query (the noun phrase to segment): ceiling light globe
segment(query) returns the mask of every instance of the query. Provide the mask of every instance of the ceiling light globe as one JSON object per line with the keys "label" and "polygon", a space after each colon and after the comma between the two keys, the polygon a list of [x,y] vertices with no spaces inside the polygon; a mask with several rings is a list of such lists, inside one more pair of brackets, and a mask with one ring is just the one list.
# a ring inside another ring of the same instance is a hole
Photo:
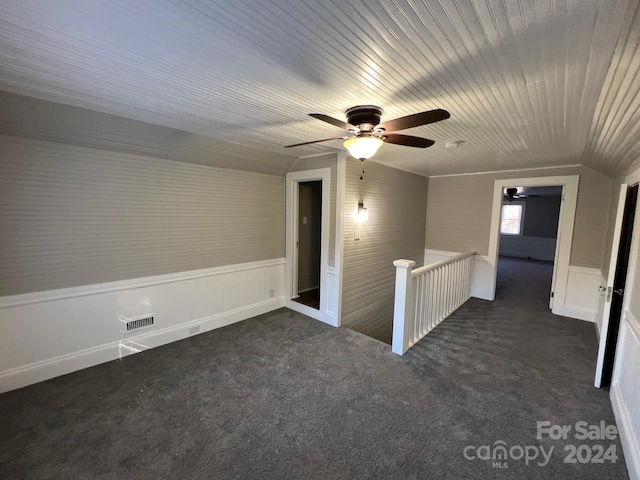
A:
{"label": "ceiling light globe", "polygon": [[343,145],[348,151],[351,156],[360,160],[365,160],[371,158],[377,151],[384,142],[379,138],[370,136],[371,137],[357,137],[345,140]]}

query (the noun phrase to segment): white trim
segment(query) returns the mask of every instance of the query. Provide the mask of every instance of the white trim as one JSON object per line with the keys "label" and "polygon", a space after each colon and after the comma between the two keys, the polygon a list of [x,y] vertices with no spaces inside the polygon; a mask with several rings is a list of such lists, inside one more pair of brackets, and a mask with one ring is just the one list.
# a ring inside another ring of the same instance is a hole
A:
{"label": "white trim", "polygon": [[[628,267],[627,276],[625,282],[626,288],[628,289],[636,282],[635,278],[638,273],[636,266],[638,263],[638,258],[640,247],[640,228],[637,227],[640,225],[640,205],[637,205],[634,217],[634,227],[632,233],[630,252],[628,263]],[[629,309],[631,299],[631,295],[625,295],[623,302],[623,312]],[[615,266],[617,266],[617,254],[614,268],[610,268],[611,286],[613,286],[613,278],[615,275]],[[640,189],[639,187],[638,196],[638,200],[640,200]],[[629,183],[629,187],[634,186]]]}
{"label": "white trim", "polygon": [[[624,310],[621,316],[620,332],[618,338],[616,356],[610,390],[610,397],[614,414],[619,431],[619,435],[630,479],[640,479],[640,439],[635,436],[632,419],[620,390],[621,363],[625,357],[623,349],[625,348],[628,336],[632,337],[630,341],[640,345],[640,323],[629,310]],[[630,372],[629,378],[623,379],[628,382],[636,381],[636,372]]]}
{"label": "white trim", "polygon": [[284,306],[284,297],[281,296],[213,315],[208,316],[140,335],[59,356],[0,372],[0,392],[12,390],[45,380],[120,358],[140,350],[132,348],[126,344],[133,343],[139,345],[144,344],[143,349],[152,348],[179,340],[191,336],[188,332],[190,326],[199,325],[201,333],[225,326],[259,315],[275,310]]}
{"label": "white trim", "polygon": [[[326,312],[329,312],[328,268],[330,218],[331,168],[321,168],[319,169],[291,172],[286,174],[286,247],[285,270],[285,305],[291,309],[327,323],[336,324],[336,320]],[[319,311],[291,300],[297,296],[297,249],[296,244],[298,236],[297,232],[298,202],[298,184],[307,181],[322,181],[322,208],[320,276],[320,306]]]}
{"label": "white trim", "polygon": [[640,323],[631,312],[630,310],[626,310],[623,315],[622,321],[624,321],[626,325],[635,337],[636,342],[640,345]]}
{"label": "white trim", "polygon": [[624,183],[625,183],[630,186],[633,186],[639,183],[640,183],[640,169],[637,169],[625,177],[625,179]]}
{"label": "white trim", "polygon": [[569,271],[572,272],[585,274],[592,275],[596,275],[600,276],[601,274],[601,270],[597,268],[589,267],[576,266],[570,265],[569,267]]}
{"label": "white trim", "polygon": [[582,167],[582,164],[572,164],[568,165],[557,166],[543,167],[535,167],[523,169],[512,169],[496,171],[477,172],[454,174],[434,175],[428,177],[431,178],[455,177],[458,176],[481,175],[490,174],[501,174],[513,172],[521,172],[543,170],[558,169],[578,167]]}
{"label": "white trim", "polygon": [[622,445],[625,461],[630,479],[640,479],[640,445],[634,436],[633,425],[617,387],[610,389],[610,396],[612,408],[617,425],[620,441]]}
{"label": "white trim", "polygon": [[343,255],[344,249],[344,209],[346,190],[346,167],[347,155],[345,151],[340,151],[337,156],[336,215],[335,235],[334,262],[334,273],[337,285],[335,294],[338,298],[335,298],[336,312],[336,326],[341,325],[342,300],[342,276],[344,261]]}
{"label": "white trim", "polygon": [[207,277],[279,265],[286,263],[284,258],[273,259],[251,262],[168,274],[127,280],[53,290],[0,297],[0,309],[15,307],[32,304],[111,292],[134,289]]}
{"label": "white trim", "polygon": [[319,157],[326,156],[330,156],[334,154],[339,153],[338,151],[328,151],[328,152],[306,155],[298,157],[299,160],[304,159]]}
{"label": "white trim", "polygon": [[557,261],[554,262],[554,275],[553,279],[555,296],[553,304],[553,314],[565,315],[564,308],[569,271],[569,265],[573,235],[579,180],[579,175],[570,175],[568,176],[523,178],[519,179],[501,179],[495,180],[488,255],[492,270],[492,278],[490,284],[491,292],[490,299],[495,299],[495,294],[499,248],[501,207],[503,202],[503,188],[514,185],[521,186],[550,186],[561,185],[563,189],[563,202],[559,220],[556,253]]}

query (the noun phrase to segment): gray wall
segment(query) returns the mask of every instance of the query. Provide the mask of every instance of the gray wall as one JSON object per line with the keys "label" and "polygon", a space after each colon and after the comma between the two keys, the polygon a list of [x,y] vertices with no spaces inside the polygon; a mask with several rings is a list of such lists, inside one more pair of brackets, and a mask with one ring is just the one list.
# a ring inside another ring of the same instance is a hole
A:
{"label": "gray wall", "polygon": [[619,199],[620,187],[625,181],[625,175],[615,178],[612,182],[609,207],[609,215],[606,229],[605,246],[601,270],[604,278],[608,280],[609,267],[611,255],[611,251],[613,246],[613,237],[618,206]]}
{"label": "gray wall", "polygon": [[325,155],[299,159],[291,169],[292,172],[318,169],[323,168],[330,168],[331,172],[330,177],[330,210],[329,214],[330,220],[329,245],[329,252],[328,265],[333,267],[336,265],[335,252],[336,199],[337,185],[337,154],[329,154]]}
{"label": "gray wall", "polygon": [[299,183],[298,235],[298,292],[320,287],[321,231],[322,221],[322,181],[312,181]]}
{"label": "gray wall", "polygon": [[558,221],[559,217],[561,201],[561,196],[545,196],[541,197],[531,197],[524,199],[525,203],[525,212],[523,228],[523,236],[532,237],[555,238],[557,234]]}
{"label": "gray wall", "polygon": [[0,134],[114,151],[225,168],[277,175],[284,175],[297,159],[295,155],[284,155],[187,132],[95,111],[8,93],[0,91]]}
{"label": "gray wall", "polygon": [[[416,261],[416,266],[421,266],[424,259],[425,224],[428,178],[402,171],[372,162],[366,162],[366,172],[364,180],[360,180],[361,162],[348,158],[347,163],[345,204],[344,211],[344,244],[342,325],[390,343],[392,333],[395,268],[392,263],[396,259],[404,258]],[[354,216],[359,201],[363,201],[368,209],[370,219],[360,226],[360,240],[354,240],[354,231],[357,227]]]}
{"label": "gray wall", "polygon": [[610,179],[586,167],[567,167],[550,169],[430,178],[427,217],[426,248],[430,249],[460,252],[474,250],[485,256],[488,251],[494,181],[497,179],[571,175],[580,174],[580,181],[570,264],[576,266],[600,268],[603,260],[611,185]]}
{"label": "gray wall", "polygon": [[0,296],[106,282],[284,257],[284,177],[246,172],[23,138],[0,136],[0,232]]}

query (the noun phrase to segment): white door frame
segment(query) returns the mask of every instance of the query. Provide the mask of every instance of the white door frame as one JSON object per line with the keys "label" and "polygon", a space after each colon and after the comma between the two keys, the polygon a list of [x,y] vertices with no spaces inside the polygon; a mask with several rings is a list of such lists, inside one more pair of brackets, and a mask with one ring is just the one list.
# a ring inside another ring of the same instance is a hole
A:
{"label": "white door frame", "polygon": [[[337,327],[336,319],[329,313],[329,294],[327,282],[329,246],[330,218],[330,194],[331,168],[326,168],[312,170],[291,172],[286,175],[286,249],[285,272],[285,306],[299,312]],[[320,306],[318,310],[296,302],[291,299],[297,297],[297,284],[298,262],[297,245],[298,237],[299,182],[322,181],[321,255],[320,262]]]}
{"label": "white door frame", "polygon": [[558,232],[556,242],[556,253],[552,283],[554,295],[554,299],[552,313],[563,316],[569,272],[569,265],[573,235],[579,180],[579,175],[564,176],[503,179],[495,180],[492,210],[492,216],[488,254],[487,258],[492,268],[492,276],[490,290],[490,299],[494,301],[495,295],[499,249],[501,209],[503,201],[503,195],[504,188],[516,185],[525,187],[542,186],[562,186],[562,203],[558,225]]}

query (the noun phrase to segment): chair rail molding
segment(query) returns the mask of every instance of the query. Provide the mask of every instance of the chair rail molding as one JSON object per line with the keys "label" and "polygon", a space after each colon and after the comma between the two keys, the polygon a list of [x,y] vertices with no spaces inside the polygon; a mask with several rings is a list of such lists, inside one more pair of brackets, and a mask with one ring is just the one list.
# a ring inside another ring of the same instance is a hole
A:
{"label": "chair rail molding", "polygon": [[[270,260],[94,285],[0,298],[0,322],[3,326],[3,335],[0,339],[0,393],[123,357],[266,313],[284,306],[284,258]],[[154,316],[154,326],[128,333],[122,326],[128,321],[147,316]]]}

